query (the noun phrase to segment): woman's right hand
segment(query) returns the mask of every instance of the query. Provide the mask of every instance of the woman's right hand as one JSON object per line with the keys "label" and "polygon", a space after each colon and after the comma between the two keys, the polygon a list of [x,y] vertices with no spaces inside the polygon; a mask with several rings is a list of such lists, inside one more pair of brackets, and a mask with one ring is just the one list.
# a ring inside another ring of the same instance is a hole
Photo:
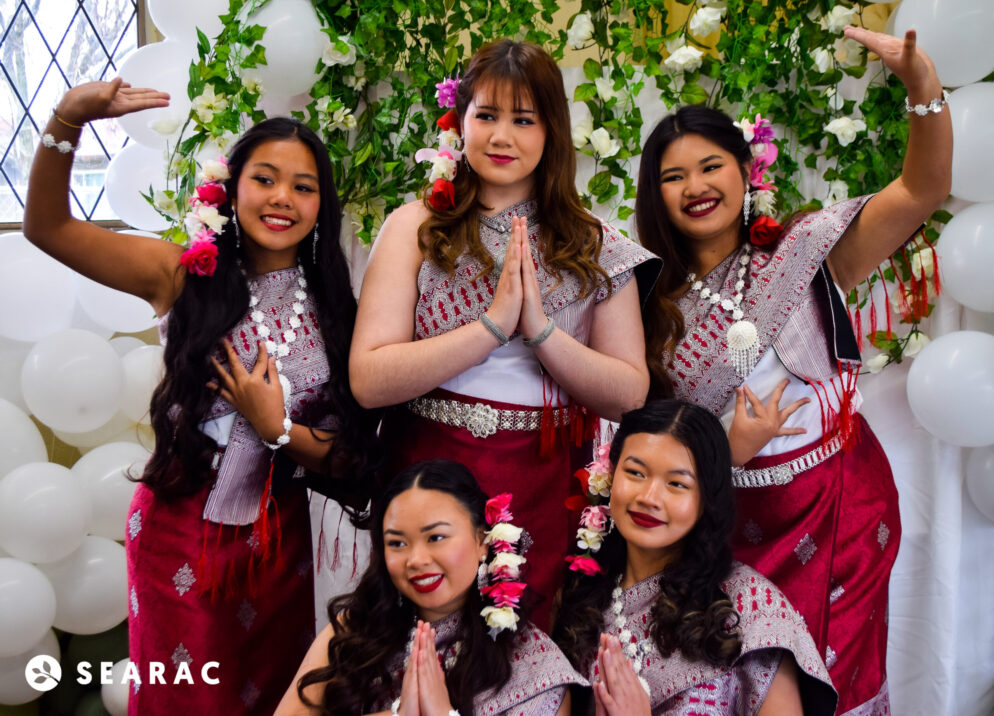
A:
{"label": "woman's right hand", "polygon": [[648,716],[651,712],[651,702],[631,664],[622,652],[620,643],[617,638],[602,634],[598,654],[598,668],[600,679],[592,685],[595,699],[595,713],[599,716]]}
{"label": "woman's right hand", "polygon": [[418,679],[418,664],[420,649],[418,636],[424,624],[419,620],[416,635],[412,643],[407,665],[402,682],[399,707],[397,713],[406,716],[420,716],[420,697]]}
{"label": "woman's right hand", "polygon": [[521,243],[522,239],[519,221],[513,223],[515,229],[510,232],[505,257],[505,261],[492,302],[486,313],[503,331],[509,337],[517,327],[523,304],[523,288],[521,272],[522,250]]}
{"label": "woman's right hand", "polygon": [[56,114],[67,123],[81,125],[94,120],[115,117],[151,108],[168,106],[169,94],[148,88],[134,88],[119,78],[109,82],[97,81],[85,83],[72,88],[64,95],[55,110]]}

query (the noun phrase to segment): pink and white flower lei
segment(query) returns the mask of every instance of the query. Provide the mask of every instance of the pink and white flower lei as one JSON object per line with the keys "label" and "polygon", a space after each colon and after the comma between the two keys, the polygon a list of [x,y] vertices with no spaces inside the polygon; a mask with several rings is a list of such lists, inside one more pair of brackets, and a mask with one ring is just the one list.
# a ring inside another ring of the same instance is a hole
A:
{"label": "pink and white flower lei", "polygon": [[183,223],[190,240],[179,262],[186,267],[190,274],[212,277],[216,269],[216,259],[217,255],[216,236],[222,231],[229,219],[219,213],[218,209],[227,199],[223,183],[229,177],[225,157],[220,157],[218,161],[205,163],[203,174],[204,182],[196,187],[194,196],[189,199],[190,209],[184,217]]}
{"label": "pink and white flower lei", "polygon": [[526,587],[526,583],[520,580],[521,569],[525,562],[522,543],[523,529],[512,524],[513,516],[509,508],[512,497],[511,493],[504,493],[491,499],[486,503],[485,516],[489,528],[485,537],[485,544],[489,545],[492,558],[484,570],[481,565],[480,591],[484,599],[491,602],[480,611],[489,629],[490,638],[495,639],[502,630],[516,631],[519,616],[517,610],[520,599]]}
{"label": "pink and white flower lei", "polygon": [[775,204],[773,193],[776,189],[771,177],[766,174],[778,157],[778,149],[775,143],[772,122],[757,113],[752,123],[746,116],[733,124],[742,131],[744,139],[749,143],[753,159],[750,174],[750,185],[756,190],[753,194],[753,210],[755,214],[773,217]]}
{"label": "pink and white flower lei", "polygon": [[462,157],[461,147],[462,141],[459,131],[458,120],[454,107],[459,80],[458,76],[454,78],[448,78],[436,84],[438,107],[450,109],[436,123],[440,130],[438,137],[438,149],[427,147],[418,150],[415,155],[415,160],[419,162],[431,162],[428,179],[431,184],[429,201],[438,212],[450,209],[455,205],[453,181],[458,169],[458,164]]}
{"label": "pink and white flower lei", "polygon": [[606,536],[613,528],[609,505],[605,502],[610,496],[612,477],[612,467],[609,459],[610,443],[599,446],[595,452],[595,459],[584,469],[579,470],[576,475],[585,486],[585,495],[590,504],[584,508],[580,516],[580,526],[576,532],[577,547],[585,552],[578,555],[570,555],[565,558],[571,570],[593,575],[602,572],[602,568],[593,556],[599,551]]}

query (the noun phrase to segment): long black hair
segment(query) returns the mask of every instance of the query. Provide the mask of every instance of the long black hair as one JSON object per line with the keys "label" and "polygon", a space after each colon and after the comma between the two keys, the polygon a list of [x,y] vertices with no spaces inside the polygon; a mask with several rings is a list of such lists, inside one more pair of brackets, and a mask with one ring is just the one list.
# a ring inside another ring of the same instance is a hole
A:
{"label": "long black hair", "polygon": [[246,131],[233,147],[228,160],[229,179],[224,183],[228,199],[218,209],[229,220],[216,240],[218,251],[216,271],[213,276],[188,275],[168,318],[164,356],[165,376],[153,394],[150,412],[157,446],[141,479],[162,498],[194,493],[212,480],[211,459],[216,443],[199,429],[217,395],[204,386],[216,377],[210,359],[221,339],[248,311],[249,293],[246,277],[238,265],[239,252],[230,199],[236,198],[239,177],[254,150],[264,142],[297,139],[311,151],[317,167],[320,196],[317,251],[309,237],[299,244],[300,261],[317,309],[317,319],[325,344],[330,373],[327,389],[331,400],[330,412],[339,419],[324,472],[328,473],[335,467],[333,479],[346,475],[364,477],[374,469],[376,413],[361,409],[348,386],[348,359],[357,306],[351,288],[348,266],[339,243],[341,212],[327,150],[312,130],[291,118],[267,119]]}
{"label": "long black hair", "polygon": [[[390,577],[385,562],[383,527],[385,513],[393,499],[409,489],[436,490],[452,496],[467,510],[474,528],[485,528],[485,506],[488,499],[469,470],[462,464],[447,460],[431,460],[411,465],[391,481],[374,503],[371,531],[370,563],[353,593],[331,599],[327,611],[334,631],[328,647],[328,666],[307,673],[298,681],[297,690],[303,702],[321,709],[322,714],[345,714],[368,713],[375,703],[384,701],[392,676],[386,668],[391,657],[404,650],[416,617],[415,604],[401,596]],[[473,699],[478,694],[503,687],[511,676],[510,653],[515,633],[507,630],[500,632],[496,640],[492,640],[480,612],[484,605],[478,590],[471,585],[463,608],[459,652],[454,665],[446,672],[446,684],[453,708],[465,714],[473,713]],[[303,692],[308,685],[325,683],[323,704],[310,704]]]}
{"label": "long black hair", "polygon": [[[720,111],[700,105],[689,105],[662,119],[647,139],[642,151],[635,207],[636,226],[640,242],[647,249],[662,258],[662,270],[643,311],[646,340],[647,361],[651,375],[650,397],[673,397],[672,382],[664,369],[665,357],[683,337],[685,326],[682,314],[671,297],[683,284],[692,266],[693,256],[688,242],[672,225],[662,198],[660,175],[660,162],[668,147],[676,140],[687,135],[698,135],[713,142],[733,156],[741,168],[752,163],[751,147],[730,117]],[[743,170],[743,177],[748,187],[749,175]],[[742,223],[742,237],[746,236],[746,226]]]}
{"label": "long black hair", "polygon": [[[690,450],[694,460],[701,501],[701,516],[681,543],[680,557],[665,566],[659,578],[660,591],[652,610],[651,636],[664,658],[678,649],[686,659],[728,667],[741,651],[741,638],[735,630],[739,617],[721,584],[731,571],[732,559],[730,540],[734,519],[730,450],[724,430],[718,418],[699,406],[676,400],[659,400],[625,414],[611,444],[610,461],[616,468],[626,439],[636,433],[668,434]],[[584,576],[577,572],[568,572],[553,637],[573,664],[580,668],[594,656],[600,634],[604,629],[603,612],[607,609],[611,594],[626,566],[626,544],[618,529],[609,534],[595,557],[604,570],[598,575]]]}

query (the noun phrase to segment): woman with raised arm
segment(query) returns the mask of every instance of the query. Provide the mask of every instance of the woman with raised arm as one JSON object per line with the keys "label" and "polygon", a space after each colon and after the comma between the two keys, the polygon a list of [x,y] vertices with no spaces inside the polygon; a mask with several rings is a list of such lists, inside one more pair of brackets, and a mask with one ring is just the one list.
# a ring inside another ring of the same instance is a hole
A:
{"label": "woman with raised arm", "polygon": [[[165,375],[152,397],[151,416],[157,444],[130,507],[127,532],[130,658],[143,678],[130,695],[129,714],[166,714],[189,708],[202,713],[271,713],[314,633],[311,545],[306,486],[333,492],[339,484],[362,484],[372,461],[375,422],[354,400],[347,384],[347,360],[356,307],[338,238],[340,214],[328,156],[318,138],[305,126],[288,119],[267,120],[248,130],[232,149],[228,162],[209,167],[194,204],[200,224],[189,248],[150,238],[115,233],[71,217],[67,197],[73,155],[83,124],[167,104],[168,95],[115,82],[86,83],[69,91],[55,109],[33,163],[25,212],[24,233],[42,250],[93,280],[146,299],[163,319]],[[149,675],[152,661],[166,665],[158,680]]]}
{"label": "woman with raised arm", "polygon": [[689,716],[702,713],[731,716],[833,715],[837,700],[824,665],[803,620],[776,586],[750,567],[733,561],[729,539],[734,521],[729,445],[718,418],[696,405],[674,400],[654,401],[623,416],[607,456],[590,465],[592,483],[605,484],[610,504],[588,506],[578,538],[592,547],[590,554],[570,558],[574,567],[564,588],[553,636],[568,658],[593,683],[593,690],[575,689],[574,712],[629,716]]}
{"label": "woman with raised arm", "polygon": [[318,714],[350,716],[369,713],[418,715],[547,716],[571,714],[568,685],[586,683],[547,636],[522,618],[519,605],[524,546],[520,527],[513,525],[512,495],[505,493],[488,500],[466,466],[451,461],[436,460],[412,464],[390,483],[375,504],[371,530],[371,562],[353,593],[333,599],[328,607],[330,624],[316,639],[276,713],[280,716]]}
{"label": "woman with raised arm", "polygon": [[[562,75],[552,58],[537,46],[503,40],[477,51],[458,83],[445,141],[461,140],[463,149],[444,145],[435,158],[440,175],[430,195],[390,214],[376,242],[363,284],[350,363],[351,386],[359,402],[368,407],[398,405],[383,432],[396,466],[431,457],[449,457],[470,466],[485,491],[513,490],[520,502],[519,517],[536,541],[528,583],[542,598],[551,598],[561,578],[561,559],[568,547],[569,516],[564,506],[573,472],[585,459],[572,460],[570,451],[590,440],[598,416],[613,418],[643,402],[649,384],[639,307],[659,268],[653,256],[583,209],[575,187],[575,160]],[[535,619],[544,626],[548,600]]]}
{"label": "woman with raised arm", "polygon": [[861,400],[854,386],[860,358],[843,297],[906,241],[948,195],[951,170],[951,124],[941,84],[928,57],[917,48],[913,30],[903,40],[849,26],[844,33],[876,54],[907,87],[910,128],[903,173],[874,196],[851,199],[798,218],[782,230],[768,217],[753,218],[753,189],[770,187],[763,176],[777,152],[766,120],[734,126],[726,115],[706,108],[686,107],[664,119],[647,140],[642,158],[636,213],[639,236],[645,246],[664,257],[664,270],[646,313],[646,336],[655,393],[691,401],[722,417],[732,445],[738,517],[733,543],[736,558],[756,568],[780,587],[804,617],[840,691],[840,713],[880,714],[887,710],[886,662],[888,581],[901,537],[897,493],[886,456],[858,410]]}

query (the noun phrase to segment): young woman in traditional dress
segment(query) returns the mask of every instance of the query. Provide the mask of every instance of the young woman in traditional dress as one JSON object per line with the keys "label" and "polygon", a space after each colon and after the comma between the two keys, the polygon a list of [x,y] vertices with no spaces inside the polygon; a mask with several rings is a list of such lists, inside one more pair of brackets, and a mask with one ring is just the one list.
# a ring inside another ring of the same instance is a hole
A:
{"label": "young woman in traditional dress", "polygon": [[647,293],[658,267],[650,254],[583,209],[575,187],[575,159],[562,75],[551,57],[536,46],[504,40],[477,51],[457,84],[453,126],[464,148],[442,147],[442,174],[456,172],[452,182],[439,178],[430,196],[400,208],[387,219],[376,242],[364,280],[350,363],[351,386],[359,402],[368,407],[399,405],[386,422],[384,437],[399,468],[421,458],[446,457],[469,465],[486,492],[513,491],[519,504],[519,518],[535,539],[528,584],[547,601],[535,617],[540,626],[562,574],[562,558],[569,545],[569,515],[564,505],[574,469],[587,461],[584,455],[575,460],[570,451],[590,439],[598,416],[613,418],[643,402],[649,383],[640,318],[640,290]]}
{"label": "young woman in traditional dress", "polygon": [[[188,250],[171,242],[113,232],[70,217],[68,195],[73,152],[86,122],[168,104],[168,95],[115,82],[82,84],[65,94],[47,127],[32,168],[24,224],[25,235],[47,253],[98,282],[146,299],[165,322],[165,375],[153,397],[150,411],[157,444],[132,501],[127,529],[130,657],[144,678],[130,696],[130,714],[171,714],[187,708],[204,713],[271,714],[314,634],[311,540],[305,484],[329,489],[345,475],[362,475],[370,459],[373,424],[347,388],[347,360],[356,307],[339,241],[340,213],[327,153],[315,134],[299,123],[284,119],[267,120],[248,130],[199,190],[195,207],[204,224]],[[164,663],[163,685],[150,678],[149,662]],[[209,661],[219,663],[207,673],[219,683],[205,683],[201,670]]]}
{"label": "young woman in traditional dress", "polygon": [[370,564],[353,593],[333,599],[329,606],[330,625],[317,637],[277,712],[277,716],[297,714],[454,714],[550,716],[570,714],[569,683],[585,683],[547,635],[518,617],[518,601],[525,584],[518,579],[524,558],[521,530],[512,524],[510,493],[488,500],[466,466],[445,459],[413,464],[393,480],[376,502],[372,524]]}
{"label": "young woman in traditional dress", "polygon": [[729,449],[723,426],[715,416],[695,405],[673,400],[655,401],[625,415],[611,445],[607,464],[593,464],[590,469],[604,472],[610,487],[610,505],[592,506],[585,511],[586,539],[599,546],[594,555],[573,558],[575,567],[564,588],[554,636],[569,658],[593,683],[592,702],[585,707],[577,701],[577,713],[595,712],[621,716],[712,714],[740,715],[833,714],[836,701],[826,670],[804,622],[775,585],[748,566],[733,562],[729,540],[734,520]]}
{"label": "young woman in traditional dress", "polygon": [[650,136],[643,151],[636,214],[639,236],[645,246],[664,257],[664,270],[646,312],[647,343],[656,394],[672,395],[705,407],[728,425],[734,464],[738,523],[732,539],[735,556],[777,583],[805,619],[840,691],[840,713],[881,714],[889,708],[885,673],[888,581],[901,537],[897,494],[886,456],[858,410],[861,399],[855,389],[860,353],[845,309],[844,296],[903,244],[949,193],[951,167],[951,124],[942,86],[928,57],[917,48],[913,31],[902,39],[849,27],[844,34],[875,52],[907,88],[910,127],[903,174],[873,196],[851,199],[796,219],[783,231],[768,218],[751,219],[751,190],[765,184],[762,176],[771,158],[772,137],[763,123],[745,125],[749,138],[722,113],[689,106],[664,119]]}

